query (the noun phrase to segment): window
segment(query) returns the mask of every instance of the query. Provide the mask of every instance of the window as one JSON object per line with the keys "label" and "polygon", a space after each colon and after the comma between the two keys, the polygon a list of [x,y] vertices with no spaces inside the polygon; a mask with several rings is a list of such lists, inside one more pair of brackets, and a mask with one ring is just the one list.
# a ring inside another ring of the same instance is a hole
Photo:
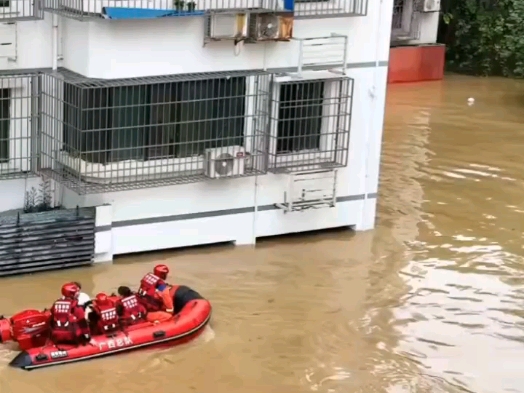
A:
{"label": "window", "polygon": [[32,86],[32,80],[37,76],[19,73],[10,75],[0,75],[0,178],[9,177],[9,178],[24,177],[31,171],[31,156],[32,142],[31,144],[32,127],[37,127],[38,121],[32,121],[38,117],[38,107],[37,98],[33,95]]}
{"label": "window", "polygon": [[10,106],[11,102],[10,97],[10,89],[4,88],[0,90],[0,163],[7,163],[10,158],[10,122],[11,124]]}
{"label": "window", "polygon": [[398,29],[402,29],[403,25],[404,7],[404,0],[394,0],[393,11],[392,24],[392,28],[393,30]]}
{"label": "window", "polygon": [[304,74],[304,78],[299,79],[286,76],[276,78],[272,91],[270,129],[270,139],[269,152],[271,169],[282,169],[299,168],[303,170],[327,165],[336,166],[342,166],[346,163],[349,146],[349,136],[352,84],[352,80],[343,76],[328,72],[309,72]]}
{"label": "window", "polygon": [[[174,172],[184,170],[184,164],[198,163],[202,167],[202,155],[207,148],[243,145],[246,98],[246,77],[241,77],[224,78],[130,86],[100,87],[79,87],[69,84],[64,84],[64,117],[63,136],[64,150],[72,157],[77,157],[88,163],[109,165],[130,160],[148,162],[159,161],[158,165],[165,165],[164,171]],[[179,159],[168,164],[165,159]]]}
{"label": "window", "polygon": [[6,8],[10,7],[10,0],[0,0],[0,8]]}
{"label": "window", "polygon": [[304,150],[320,149],[320,138],[322,130],[322,115],[325,84],[323,81],[314,81],[306,84],[302,83],[289,83],[280,85],[280,98],[277,131],[277,141],[276,152],[279,154],[297,152]]}

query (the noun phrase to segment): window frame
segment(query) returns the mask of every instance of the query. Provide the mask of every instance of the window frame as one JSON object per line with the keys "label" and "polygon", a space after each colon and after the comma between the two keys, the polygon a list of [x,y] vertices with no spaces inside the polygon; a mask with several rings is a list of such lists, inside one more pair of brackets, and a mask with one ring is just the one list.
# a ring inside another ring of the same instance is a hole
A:
{"label": "window frame", "polygon": [[[335,100],[340,97],[340,83],[344,83],[349,77],[331,72],[327,71],[310,71],[304,72],[298,77],[291,75],[276,77],[273,81],[273,86],[271,94],[270,111],[271,115],[269,121],[269,154],[270,160],[269,167],[275,169],[288,167],[287,163],[297,166],[321,164],[330,159],[336,149],[335,143],[337,136],[337,132],[332,130],[336,130],[336,118],[340,115],[337,105],[325,104],[325,100]],[[322,107],[321,133],[318,149],[310,149],[287,153],[278,153],[277,151],[279,112],[281,84],[301,83],[306,81],[317,82],[324,81],[324,90]]]}
{"label": "window frame", "polygon": [[[8,75],[4,80],[0,79],[0,90],[8,90],[9,111],[8,128],[8,141],[9,148],[6,162],[0,162],[0,178],[18,173],[26,172],[30,170],[30,158],[32,151],[31,142],[32,128],[32,102],[31,83],[25,83],[22,77],[13,75],[11,79]],[[21,100],[22,104],[16,105],[17,100]],[[23,125],[27,122],[26,126]]]}
{"label": "window frame", "polygon": [[[104,182],[114,180],[116,172],[120,178],[147,178],[151,176],[159,176],[177,173],[182,174],[186,173],[205,172],[205,154],[195,156],[179,158],[175,157],[160,157],[146,160],[147,154],[144,154],[144,159],[139,159],[102,163],[95,163],[89,162],[79,157],[73,157],[62,147],[59,152],[57,159],[63,165],[72,169],[83,176],[88,176],[91,182]],[[255,76],[241,76],[245,78],[244,105],[244,128],[241,136],[246,152],[250,152],[252,148],[254,100],[255,84]],[[160,125],[150,123],[155,117],[154,110],[149,110],[150,128]],[[149,138],[145,136],[141,148],[148,149],[145,141]],[[59,138],[63,142],[63,130],[58,130]],[[159,102],[149,102],[150,109]],[[145,84],[149,87],[158,83]],[[210,78],[202,81],[217,79],[221,78]],[[107,89],[105,86],[100,89]]]}

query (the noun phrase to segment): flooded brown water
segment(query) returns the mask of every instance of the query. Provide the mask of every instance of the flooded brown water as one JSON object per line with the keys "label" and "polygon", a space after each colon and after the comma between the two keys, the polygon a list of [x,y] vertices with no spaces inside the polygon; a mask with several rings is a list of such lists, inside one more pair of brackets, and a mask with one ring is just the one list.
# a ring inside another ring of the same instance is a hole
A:
{"label": "flooded brown water", "polygon": [[[14,352],[0,348],[0,392],[5,393],[126,392],[205,393],[391,392],[470,392],[481,393],[524,392],[524,252],[522,244],[524,221],[524,82],[452,76],[443,82],[389,87],[382,165],[378,223],[375,231],[356,234],[340,232],[263,241],[255,249],[222,247],[120,258],[115,265],[2,280],[0,288],[0,310],[7,314],[29,306],[47,307],[55,298],[60,284],[66,280],[81,280],[86,290],[93,293],[123,284],[135,284],[142,274],[159,261],[170,264],[178,281],[194,287],[212,300],[215,311],[212,327],[194,343],[158,352],[143,352],[27,373],[6,367]],[[471,95],[477,101],[470,107],[466,101]]]}

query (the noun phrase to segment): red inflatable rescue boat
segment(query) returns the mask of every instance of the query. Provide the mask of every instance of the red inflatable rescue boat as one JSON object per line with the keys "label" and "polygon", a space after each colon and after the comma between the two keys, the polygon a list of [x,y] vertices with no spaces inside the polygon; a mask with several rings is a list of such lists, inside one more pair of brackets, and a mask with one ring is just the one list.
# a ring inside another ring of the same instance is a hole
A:
{"label": "red inflatable rescue boat", "polygon": [[173,297],[176,313],[170,320],[156,324],[145,322],[130,326],[124,331],[116,332],[109,336],[101,335],[92,336],[96,344],[90,344],[77,346],[69,345],[55,345],[48,340],[49,334],[49,321],[50,315],[48,311],[28,310],[21,312],[10,318],[0,317],[0,343],[12,340],[17,342],[21,351],[10,363],[10,366],[27,370],[40,368],[86,360],[153,346],[174,346],[194,339],[201,333],[211,318],[211,304],[190,287],[180,286],[176,291]]}

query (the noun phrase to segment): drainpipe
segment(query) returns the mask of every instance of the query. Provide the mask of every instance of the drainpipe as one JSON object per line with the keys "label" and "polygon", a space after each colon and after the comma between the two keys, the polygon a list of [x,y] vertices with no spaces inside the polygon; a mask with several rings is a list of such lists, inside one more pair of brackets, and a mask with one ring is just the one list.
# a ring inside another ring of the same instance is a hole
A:
{"label": "drainpipe", "polygon": [[58,22],[58,15],[53,13],[52,16],[52,67],[53,71],[56,71],[58,67],[58,59],[59,55],[58,51],[59,45]]}
{"label": "drainpipe", "polygon": [[[365,216],[366,209],[369,197],[369,194],[367,188],[367,181],[369,174],[369,165],[370,143],[370,135],[376,115],[378,107],[377,104],[377,86],[379,78],[380,49],[380,45],[383,31],[382,24],[383,0],[380,0],[377,18],[377,36],[374,71],[373,84],[372,88],[369,93],[373,101],[372,106],[372,112],[370,122],[370,128],[365,136],[364,163],[365,172],[364,175],[364,199],[363,208],[361,211],[361,217],[360,222],[363,223]],[[385,26],[389,28],[391,26]]]}

